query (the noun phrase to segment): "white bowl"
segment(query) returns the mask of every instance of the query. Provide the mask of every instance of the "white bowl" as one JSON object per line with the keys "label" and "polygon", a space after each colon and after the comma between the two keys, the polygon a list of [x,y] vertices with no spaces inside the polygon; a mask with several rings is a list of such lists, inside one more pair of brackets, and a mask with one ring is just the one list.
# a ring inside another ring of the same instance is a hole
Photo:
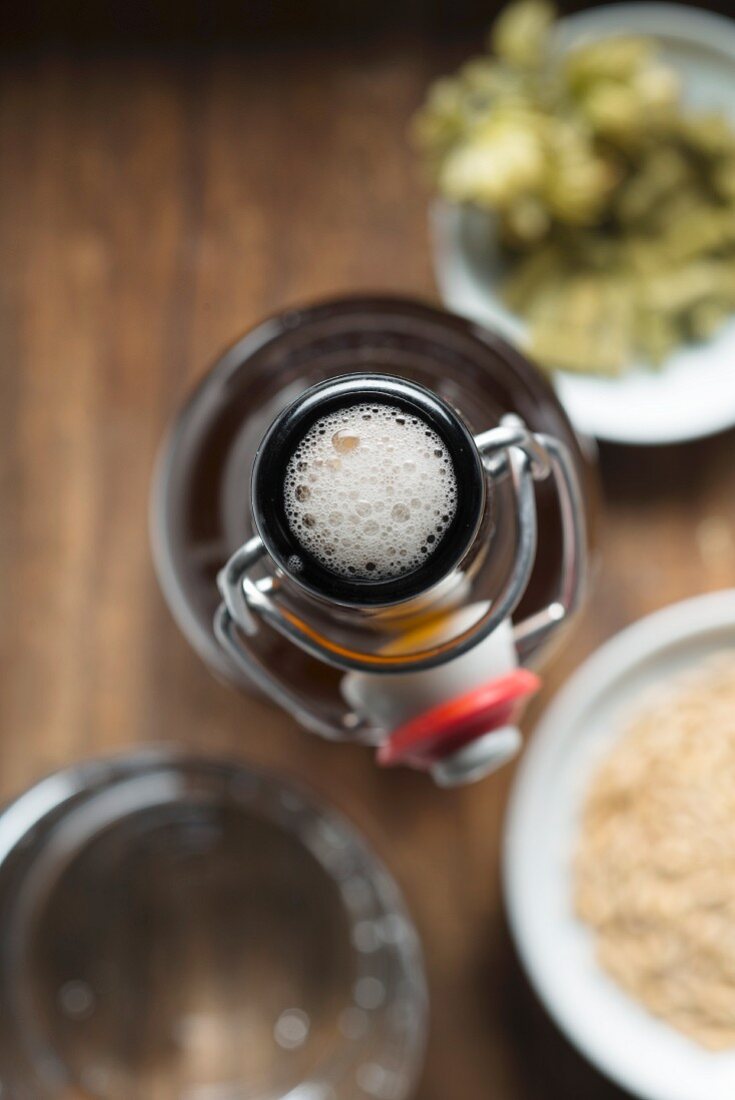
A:
{"label": "white bowl", "polygon": [[[629,374],[613,379],[559,372],[555,378],[556,389],[576,428],[599,439],[632,444],[663,444],[706,436],[735,425],[735,319],[707,342],[683,347],[671,356],[661,371],[634,364]],[[566,18],[559,24],[558,43],[562,50],[583,39],[600,38],[625,32],[656,38],[663,60],[681,75],[685,102],[693,107],[721,109],[735,124],[735,21],[674,3],[624,3],[593,9]],[[431,218],[435,275],[443,301],[451,309],[490,326],[521,346],[525,337],[525,325],[504,306],[497,292],[502,270],[498,255],[481,242],[487,240],[488,215],[478,211],[466,210],[439,201],[432,207]]]}
{"label": "white bowl", "polygon": [[577,834],[582,802],[591,774],[651,685],[718,650],[735,646],[735,589],[684,601],[643,619],[608,642],[577,671],[556,698],[533,735],[515,781],[506,822],[503,865],[505,899],[513,936],[532,984],[560,1028],[588,1059],[619,1084],[646,1100],[731,1100],[735,1095],[735,1051],[711,1054],[648,1013],[614,983],[596,963],[591,932],[574,917],[572,902],[571,857]]}

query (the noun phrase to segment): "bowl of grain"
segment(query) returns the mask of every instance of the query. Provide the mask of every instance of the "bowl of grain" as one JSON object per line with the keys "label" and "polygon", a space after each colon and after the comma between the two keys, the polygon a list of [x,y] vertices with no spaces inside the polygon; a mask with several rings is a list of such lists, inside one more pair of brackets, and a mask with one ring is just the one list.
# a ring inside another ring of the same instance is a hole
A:
{"label": "bowl of grain", "polygon": [[646,1100],[730,1100],[735,1093],[735,589],[679,603],[640,621],[608,642],[578,670],[553,702],[532,738],[515,782],[507,816],[504,851],[504,891],[512,933],[531,982],[558,1025],[589,1060],[619,1084]]}

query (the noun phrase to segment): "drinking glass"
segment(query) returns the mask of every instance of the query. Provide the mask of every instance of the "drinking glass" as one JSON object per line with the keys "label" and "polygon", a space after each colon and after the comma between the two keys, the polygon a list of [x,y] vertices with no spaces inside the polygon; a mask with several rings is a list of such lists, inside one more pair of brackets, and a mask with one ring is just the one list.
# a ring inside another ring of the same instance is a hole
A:
{"label": "drinking glass", "polygon": [[410,1094],[422,1062],[428,1008],[419,943],[396,884],[352,826],[302,788],[274,774],[241,763],[152,750],[77,765],[41,781],[0,812],[0,1097],[15,1100],[356,1100],[401,1100]]}

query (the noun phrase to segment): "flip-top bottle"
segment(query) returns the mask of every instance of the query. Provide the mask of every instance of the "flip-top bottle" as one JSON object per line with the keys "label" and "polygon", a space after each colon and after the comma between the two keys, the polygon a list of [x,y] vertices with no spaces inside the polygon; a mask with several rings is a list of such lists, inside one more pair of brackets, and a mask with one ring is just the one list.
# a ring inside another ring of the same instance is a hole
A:
{"label": "flip-top bottle", "polygon": [[193,395],[164,446],[154,488],[152,516],[154,548],[159,576],[171,608],[188,637],[216,672],[268,695],[308,729],[331,738],[375,744],[379,762],[427,769],[442,786],[478,778],[514,755],[521,740],[514,719],[540,681],[530,667],[581,600],[588,536],[584,502],[588,470],[577,440],[549,385],[521,355],[484,329],[444,312],[401,299],[347,299],[285,314],[261,325],[226,353]]}

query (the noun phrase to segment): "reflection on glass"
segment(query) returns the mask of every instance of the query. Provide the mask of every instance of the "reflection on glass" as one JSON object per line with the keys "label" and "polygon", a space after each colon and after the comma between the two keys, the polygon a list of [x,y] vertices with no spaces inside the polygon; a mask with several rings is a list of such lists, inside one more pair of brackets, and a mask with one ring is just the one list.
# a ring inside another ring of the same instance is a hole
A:
{"label": "reflection on glass", "polygon": [[0,933],[2,945],[0,1063],[1,1096],[32,1100],[61,1097],[65,1100],[230,1100],[289,1097],[293,1100],[339,1100],[343,1097],[403,1098],[410,1092],[422,1057],[426,1003],[418,943],[395,884],[349,825],[279,778],[234,764],[159,753],[143,753],[109,762],[87,764],[50,778],[25,794],[0,815]]}

